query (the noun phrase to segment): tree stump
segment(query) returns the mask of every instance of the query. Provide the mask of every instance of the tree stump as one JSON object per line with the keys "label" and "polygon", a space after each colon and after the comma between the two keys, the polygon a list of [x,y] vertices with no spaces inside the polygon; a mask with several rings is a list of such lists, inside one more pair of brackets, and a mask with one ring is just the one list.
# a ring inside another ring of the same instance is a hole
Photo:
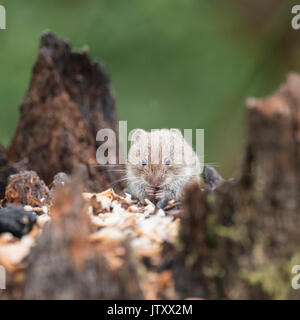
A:
{"label": "tree stump", "polygon": [[[181,224],[180,239],[175,266],[175,279],[182,296],[201,296],[205,298],[237,298],[241,299],[278,298],[300,298],[300,292],[292,289],[291,282],[293,265],[300,264],[300,235],[299,231],[300,221],[300,113],[300,76],[291,73],[286,81],[273,95],[263,99],[247,99],[247,130],[245,151],[241,169],[235,181],[226,182],[216,189],[216,194],[201,191],[198,185],[192,185],[187,188],[185,199],[185,212]],[[185,281],[181,280],[184,273]]]}
{"label": "tree stump", "polygon": [[137,271],[137,263],[125,243],[119,256],[121,263],[119,267],[112,268],[101,250],[89,241],[92,226],[88,212],[88,203],[82,198],[80,190],[80,183],[76,182],[58,189],[54,196],[54,204],[51,211],[52,222],[45,227],[36,246],[31,251],[28,262],[24,292],[22,298],[27,299],[137,299],[142,298]]}
{"label": "tree stump", "polygon": [[[54,34],[48,32],[42,35],[39,52],[33,70],[30,86],[21,106],[19,121],[15,134],[7,153],[7,159],[9,163],[15,163],[27,158],[27,169],[36,171],[39,176],[48,184],[52,182],[55,175],[59,172],[72,173],[75,169],[80,168],[86,172],[86,189],[90,191],[98,191],[120,179],[120,175],[114,171],[105,170],[99,167],[96,161],[96,150],[100,143],[95,141],[98,130],[105,128],[113,129],[117,133],[117,119],[115,101],[111,91],[110,82],[104,68],[99,63],[91,61],[86,52],[73,52],[69,44],[65,41],[57,38]],[[115,185],[116,190],[120,189],[121,183]]]}

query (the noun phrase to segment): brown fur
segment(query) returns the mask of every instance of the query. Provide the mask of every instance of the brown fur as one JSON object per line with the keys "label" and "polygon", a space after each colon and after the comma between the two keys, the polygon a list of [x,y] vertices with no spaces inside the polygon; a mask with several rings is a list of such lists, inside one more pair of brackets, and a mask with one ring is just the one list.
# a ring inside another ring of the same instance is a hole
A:
{"label": "brown fur", "polygon": [[153,201],[161,200],[162,198],[175,199],[181,198],[184,186],[191,180],[199,180],[201,171],[200,161],[190,145],[185,141],[180,131],[176,129],[166,130],[168,129],[154,130],[147,132],[138,128],[132,136],[132,141],[128,159],[127,172],[127,177],[130,190],[139,200],[143,201],[147,198]]}

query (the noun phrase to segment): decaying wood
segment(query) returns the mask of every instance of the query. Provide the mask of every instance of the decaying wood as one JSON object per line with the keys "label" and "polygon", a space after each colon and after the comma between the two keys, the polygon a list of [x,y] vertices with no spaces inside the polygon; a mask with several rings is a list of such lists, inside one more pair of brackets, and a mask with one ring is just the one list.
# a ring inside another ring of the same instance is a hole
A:
{"label": "decaying wood", "polygon": [[186,282],[182,281],[178,272],[176,278],[177,286],[183,297],[193,295],[203,295],[207,298],[257,298],[299,298],[300,292],[291,288],[292,266],[299,263],[300,241],[299,225],[300,221],[300,101],[300,77],[292,73],[275,94],[264,99],[248,99],[247,104],[247,139],[242,166],[237,179],[233,182],[225,182],[219,187],[214,195],[201,191],[195,184],[186,190],[185,211],[181,224],[180,241],[177,251],[177,268],[186,275]]}
{"label": "decaying wood", "polygon": [[6,150],[1,144],[0,147],[0,199],[2,199],[4,195],[8,177],[10,174],[9,169],[8,171],[6,167],[7,165],[7,159]]}
{"label": "decaying wood", "polygon": [[7,161],[6,151],[5,147],[0,144],[0,167],[6,165]]}
{"label": "decaying wood", "polygon": [[45,184],[34,171],[21,171],[23,172],[13,175],[11,175],[9,179],[9,183],[6,189],[4,198],[1,203],[3,207],[8,203],[19,205],[28,205],[34,207],[38,206],[39,207],[49,205],[51,201],[51,197],[50,192],[48,188]]}
{"label": "decaying wood", "polygon": [[[7,158],[10,163],[18,162],[24,159],[28,160],[27,169],[36,171],[41,178],[48,184],[52,182],[55,175],[59,172],[72,173],[75,169],[80,168],[86,172],[86,189],[92,191],[98,191],[119,179],[119,174],[113,171],[109,172],[98,167],[96,160],[96,150],[99,144],[96,140],[97,131],[104,128],[109,128],[117,132],[116,124],[117,118],[114,98],[112,94],[108,77],[103,67],[96,62],[91,61],[86,52],[72,52],[69,44],[50,33],[42,34],[39,52],[33,70],[30,86],[21,107],[19,122],[13,139],[7,153]],[[120,184],[114,185],[117,191]]]}
{"label": "decaying wood", "polygon": [[52,222],[44,228],[36,246],[32,250],[29,257],[24,295],[24,299],[133,299],[142,298],[142,293],[139,287],[139,281],[137,273],[137,265],[128,247],[124,245],[119,255],[120,266],[116,268],[111,268],[101,249],[89,241],[92,227],[88,213],[88,204],[81,195],[78,184],[70,184],[56,192],[53,207],[51,211]]}
{"label": "decaying wood", "polygon": [[8,183],[9,177],[10,175],[15,174],[21,171],[21,170],[25,170],[27,162],[26,160],[21,161],[16,163],[9,163],[7,160],[7,152],[5,148],[1,145],[0,146],[0,199],[3,199],[5,192],[6,187]]}

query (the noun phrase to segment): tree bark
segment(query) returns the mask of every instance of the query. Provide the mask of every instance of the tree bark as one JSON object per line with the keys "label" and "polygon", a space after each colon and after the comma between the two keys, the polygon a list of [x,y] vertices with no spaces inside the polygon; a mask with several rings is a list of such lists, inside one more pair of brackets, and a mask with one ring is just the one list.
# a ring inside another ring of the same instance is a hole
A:
{"label": "tree bark", "polygon": [[[7,153],[8,163],[15,163],[24,159],[28,160],[27,169],[36,171],[41,178],[48,184],[52,182],[55,175],[59,172],[72,173],[75,169],[80,168],[86,172],[86,189],[90,191],[98,191],[118,180],[121,176],[115,171],[108,171],[99,167],[96,161],[96,150],[99,146],[96,137],[97,131],[104,128],[109,128],[117,132],[117,118],[115,102],[111,89],[109,80],[105,70],[99,63],[91,61],[86,52],[73,52],[67,42],[58,38],[53,34],[48,32],[42,35],[39,52],[34,67],[29,89],[21,106],[19,122],[13,139]],[[116,182],[115,189],[119,191],[121,184]]]}
{"label": "tree bark", "polygon": [[16,174],[17,173],[26,168],[26,161],[21,161],[17,163],[9,163],[7,159],[7,152],[5,148],[1,145],[0,146],[0,199],[3,199],[10,175]]}
{"label": "tree bark", "polygon": [[19,205],[29,205],[33,207],[41,207],[46,205],[50,205],[51,201],[51,196],[50,192],[48,188],[45,184],[38,176],[34,171],[22,171],[21,173],[10,176],[8,185],[6,189],[5,195],[2,201],[0,202],[3,207],[8,203]]}
{"label": "tree bark", "polygon": [[[247,127],[246,144],[241,169],[235,180],[226,182],[216,189],[216,194],[201,191],[199,186],[191,185],[186,190],[184,215],[182,219],[180,235],[180,244],[177,249],[175,269],[175,280],[182,297],[191,296],[201,296],[205,298],[237,298],[241,299],[278,298],[299,298],[300,291],[293,290],[291,285],[292,273],[292,265],[299,264],[300,240],[299,226],[300,220],[300,102],[300,77],[291,73],[285,83],[273,95],[263,99],[247,99]],[[185,281],[181,280],[184,273]]]}
{"label": "tree bark", "polygon": [[88,213],[88,204],[81,196],[80,183],[76,182],[56,190],[54,198],[54,204],[51,210],[52,221],[44,229],[36,245],[31,251],[28,262],[25,287],[22,298],[28,299],[139,299],[143,297],[139,285],[139,279],[137,273],[138,263],[132,255],[129,248],[126,244],[120,248],[105,248],[111,252],[120,252],[118,258],[121,262],[120,266],[112,268],[109,263],[108,254],[104,252],[103,247],[100,248],[90,242],[89,237],[92,231],[92,227]]}

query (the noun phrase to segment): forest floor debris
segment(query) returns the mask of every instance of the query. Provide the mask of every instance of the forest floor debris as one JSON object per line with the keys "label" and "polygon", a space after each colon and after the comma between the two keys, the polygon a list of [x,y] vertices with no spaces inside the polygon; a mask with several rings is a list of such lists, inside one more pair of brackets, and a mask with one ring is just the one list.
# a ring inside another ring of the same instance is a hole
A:
{"label": "forest floor debris", "polygon": [[[103,253],[111,269],[116,270],[122,267],[123,245],[127,242],[136,258],[143,262],[146,268],[150,267],[147,277],[141,284],[145,297],[156,299],[162,290],[170,293],[163,293],[170,298],[175,298],[171,270],[165,270],[157,271],[162,264],[164,246],[165,242],[175,246],[179,227],[179,219],[167,213],[178,209],[179,203],[170,200],[165,210],[161,209],[157,210],[154,204],[147,199],[145,206],[133,199],[130,195],[125,193],[123,196],[116,194],[112,188],[100,193],[81,193],[88,205],[88,213],[93,229],[89,236],[89,242]],[[9,204],[2,211],[8,210],[7,208],[17,207],[25,215],[30,217],[30,226],[21,234],[6,232],[0,234],[0,262],[9,272],[18,274],[26,269],[26,261],[32,247],[36,245],[39,236],[42,232],[45,225],[51,221],[51,204],[38,206],[33,207],[27,204],[23,206],[14,206]]]}

